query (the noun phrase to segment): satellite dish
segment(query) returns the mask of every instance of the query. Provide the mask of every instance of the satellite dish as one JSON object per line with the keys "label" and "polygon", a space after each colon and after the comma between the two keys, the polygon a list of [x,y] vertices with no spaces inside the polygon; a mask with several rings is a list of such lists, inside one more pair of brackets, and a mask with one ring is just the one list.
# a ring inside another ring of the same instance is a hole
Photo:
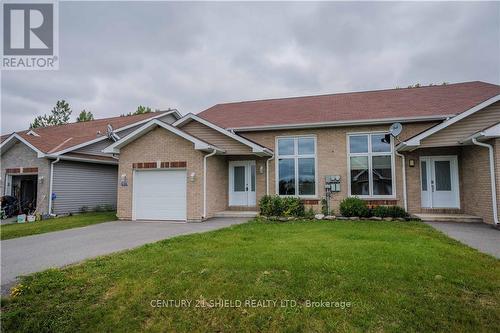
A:
{"label": "satellite dish", "polygon": [[114,131],[113,127],[109,124],[107,126],[107,134],[108,138],[109,138],[116,142],[117,141],[121,138],[114,132]]}
{"label": "satellite dish", "polygon": [[401,134],[403,127],[401,123],[394,123],[390,126],[389,131],[389,133],[394,137],[396,137]]}

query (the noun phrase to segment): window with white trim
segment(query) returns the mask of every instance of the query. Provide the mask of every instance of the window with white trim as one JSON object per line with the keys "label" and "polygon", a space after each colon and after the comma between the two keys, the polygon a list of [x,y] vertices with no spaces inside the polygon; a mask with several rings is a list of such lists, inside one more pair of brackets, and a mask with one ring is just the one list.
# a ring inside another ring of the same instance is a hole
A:
{"label": "window with white trim", "polygon": [[394,195],[394,188],[393,147],[392,142],[386,142],[385,137],[386,133],[369,133],[365,134],[354,134],[348,135],[348,147],[350,195],[363,197],[389,197]]}
{"label": "window with white trim", "polygon": [[312,136],[300,136],[298,137],[282,137],[277,139],[277,186],[279,195],[312,196],[316,196],[316,137]]}

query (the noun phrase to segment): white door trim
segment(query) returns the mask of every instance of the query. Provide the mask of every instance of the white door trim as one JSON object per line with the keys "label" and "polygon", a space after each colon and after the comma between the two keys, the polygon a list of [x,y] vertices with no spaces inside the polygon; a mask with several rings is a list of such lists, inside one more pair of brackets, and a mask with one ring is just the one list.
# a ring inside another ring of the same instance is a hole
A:
{"label": "white door trim", "polygon": [[[256,160],[244,160],[242,161],[229,161],[228,166],[228,175],[229,179],[228,184],[228,206],[256,206]],[[241,166],[245,167],[245,193],[238,193],[238,195],[233,191],[234,185],[234,167],[238,167],[236,166]],[[252,192],[252,172],[254,175],[255,187]],[[252,171],[252,166],[254,167]]]}
{"label": "white door trim", "polygon": [[[436,156],[421,156],[419,160],[420,176],[421,202],[421,207],[426,208],[454,208],[461,209],[460,200],[459,171],[457,155],[438,155]],[[440,160],[450,161],[451,175],[451,183],[453,195],[454,195],[455,203],[451,205],[442,205],[437,201],[435,191],[433,190],[435,185],[435,162]],[[421,167],[422,161],[426,161],[427,185],[427,191],[423,191],[422,186],[422,171]],[[427,205],[424,204],[424,198],[427,203]]]}

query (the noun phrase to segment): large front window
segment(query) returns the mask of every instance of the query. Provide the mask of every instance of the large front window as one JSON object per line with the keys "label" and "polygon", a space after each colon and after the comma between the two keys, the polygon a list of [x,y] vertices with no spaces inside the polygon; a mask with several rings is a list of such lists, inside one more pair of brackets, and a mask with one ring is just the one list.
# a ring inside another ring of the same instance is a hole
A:
{"label": "large front window", "polygon": [[278,180],[278,195],[312,196],[316,196],[316,137],[302,136],[300,137],[290,137],[278,138],[277,144],[278,148],[277,164]]}
{"label": "large front window", "polygon": [[355,134],[349,135],[349,167],[350,195],[373,197],[393,196],[393,155],[391,143],[385,141],[385,134],[375,133],[369,134]]}

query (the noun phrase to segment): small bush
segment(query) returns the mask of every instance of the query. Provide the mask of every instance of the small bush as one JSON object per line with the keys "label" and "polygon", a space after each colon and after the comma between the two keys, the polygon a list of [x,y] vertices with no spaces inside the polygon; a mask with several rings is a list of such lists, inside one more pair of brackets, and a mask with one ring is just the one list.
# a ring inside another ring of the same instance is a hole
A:
{"label": "small bush", "polygon": [[315,213],[312,207],[310,207],[307,212],[306,212],[304,217],[308,219],[313,219],[315,217]]}
{"label": "small bush", "polygon": [[375,216],[385,218],[383,217],[403,218],[407,217],[408,213],[402,208],[398,206],[376,206],[372,211],[372,215]]}
{"label": "small bush", "polygon": [[261,215],[268,216],[276,216],[295,217],[299,217],[304,216],[305,212],[304,206],[300,199],[295,197],[291,197],[269,196],[266,195],[260,199],[259,203],[260,211]]}
{"label": "small bush", "polygon": [[89,211],[89,207],[87,206],[82,206],[82,208],[81,206],[79,210],[80,212],[81,213],[85,213]]}
{"label": "small bush", "polygon": [[356,197],[349,197],[342,200],[340,204],[340,212],[342,216],[349,217],[368,217],[370,214],[370,210],[369,210],[365,201]]}
{"label": "small bush", "polygon": [[97,212],[103,212],[104,210],[103,206],[99,205],[97,205],[94,207],[94,211]]}
{"label": "small bush", "polygon": [[105,204],[107,205],[103,205],[103,207],[104,211],[109,212],[115,211],[115,207],[114,209],[113,205],[109,204]]}

